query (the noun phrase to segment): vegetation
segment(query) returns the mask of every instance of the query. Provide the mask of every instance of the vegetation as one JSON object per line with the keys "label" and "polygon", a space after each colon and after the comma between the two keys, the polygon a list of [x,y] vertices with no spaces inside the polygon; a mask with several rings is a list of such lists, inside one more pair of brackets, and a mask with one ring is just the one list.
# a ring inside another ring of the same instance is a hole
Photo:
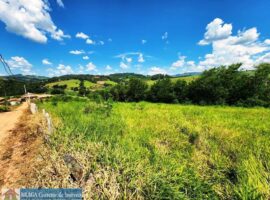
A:
{"label": "vegetation", "polygon": [[10,110],[9,107],[0,105],[0,113],[3,112],[8,112]]}
{"label": "vegetation", "polygon": [[[50,137],[50,156],[54,163],[53,167],[45,172],[40,170],[41,174],[38,187],[78,187],[83,184],[86,199],[184,199],[270,199],[270,142],[269,138],[270,126],[270,110],[263,108],[249,108],[185,105],[150,103],[143,102],[139,103],[115,103],[98,101],[94,102],[83,98],[63,97],[54,97],[51,102],[45,102],[39,105],[52,114],[55,127],[55,132]],[[83,165],[83,181],[79,183],[70,181],[70,173],[63,168],[61,158],[68,153],[72,155]],[[135,79],[137,84],[131,86],[140,91],[146,89]],[[159,85],[170,88],[168,79],[164,79]],[[179,88],[184,87],[179,82]],[[120,84],[115,87],[125,87]]]}
{"label": "vegetation", "polygon": [[171,78],[164,77],[156,81],[150,86],[149,90],[144,89],[144,95],[140,94],[140,98],[134,100],[133,96],[138,92],[129,87],[135,84],[139,87],[145,85],[144,80],[133,78],[123,82],[111,89],[110,94],[115,101],[138,101],[147,100],[153,102],[175,103],[179,102],[184,103],[191,103],[203,105],[227,105],[250,106],[261,106],[270,107],[270,64],[262,64],[257,67],[253,74],[244,72],[240,70],[239,71],[241,64],[236,64],[227,67],[223,66],[205,71],[198,77],[197,77],[190,82],[180,79],[172,81]]}
{"label": "vegetation", "polygon": [[24,86],[26,87],[28,92],[35,93],[43,93],[47,92],[47,88],[44,85],[46,84],[42,81],[31,81],[19,80],[15,78],[11,77],[12,78],[7,78],[1,79],[0,77],[0,96],[11,96],[24,94],[25,92]]}

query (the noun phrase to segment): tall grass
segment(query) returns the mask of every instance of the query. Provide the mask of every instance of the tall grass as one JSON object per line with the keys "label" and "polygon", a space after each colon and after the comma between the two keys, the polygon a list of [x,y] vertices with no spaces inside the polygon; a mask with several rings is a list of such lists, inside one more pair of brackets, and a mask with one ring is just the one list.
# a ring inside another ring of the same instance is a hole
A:
{"label": "tall grass", "polygon": [[[84,179],[80,186],[84,187],[85,195],[90,198],[127,199],[266,199],[270,197],[270,110],[262,108],[254,108],[250,109],[229,107],[171,105],[146,103],[97,103],[85,100],[73,100],[66,102],[60,101],[56,103],[46,102],[40,105],[53,115],[56,130],[52,136],[50,146],[53,156],[61,157],[64,153],[71,153],[84,165]],[[53,187],[66,187],[77,186],[69,180],[66,174],[67,181],[55,179]],[[47,182],[44,186],[53,186]]]}

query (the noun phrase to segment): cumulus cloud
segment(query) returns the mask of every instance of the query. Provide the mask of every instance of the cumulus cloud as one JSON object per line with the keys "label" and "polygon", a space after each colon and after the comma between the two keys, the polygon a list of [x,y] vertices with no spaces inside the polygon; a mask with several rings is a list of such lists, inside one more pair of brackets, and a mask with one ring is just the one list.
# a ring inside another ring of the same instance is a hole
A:
{"label": "cumulus cloud", "polygon": [[84,61],[85,60],[88,60],[90,58],[87,56],[83,56]]}
{"label": "cumulus cloud", "polygon": [[206,45],[212,42],[217,40],[221,40],[226,38],[232,34],[232,24],[224,24],[223,20],[219,18],[217,18],[215,19],[207,25],[205,34],[204,35],[204,39],[200,41],[199,40],[199,45]]}
{"label": "cumulus cloud", "polygon": [[59,5],[59,6],[64,8],[64,4],[62,0],[56,0],[58,5]]}
{"label": "cumulus cloud", "polygon": [[270,39],[267,39],[263,42],[267,45],[270,45]]}
{"label": "cumulus cloud", "polygon": [[204,36],[204,39],[199,42],[199,45],[212,45],[212,53],[206,54],[203,59],[198,63],[198,67],[204,69],[208,69],[213,67],[217,67],[221,65],[229,65],[235,63],[242,63],[242,69],[251,69],[257,64],[261,61],[266,61],[267,54],[270,50],[269,40],[267,39],[263,42],[259,40],[259,35],[260,35],[255,27],[246,30],[240,31],[235,35],[232,35],[232,28],[233,28],[231,24],[224,24],[223,20],[218,18],[213,21],[207,25],[206,32]]}
{"label": "cumulus cloud", "polygon": [[180,56],[179,59],[172,64],[172,67],[176,68],[181,67],[183,67],[185,63],[185,58],[187,57],[183,56]]}
{"label": "cumulus cloud", "polygon": [[89,38],[86,40],[86,44],[95,44],[95,42],[91,39]]}
{"label": "cumulus cloud", "polygon": [[179,56],[178,60],[173,63],[172,64],[170,69],[174,74],[177,69],[177,73],[192,72],[199,72],[204,70],[204,68],[200,66],[197,66],[195,62],[196,61],[190,60],[186,60],[187,57],[185,56]]}
{"label": "cumulus cloud", "polygon": [[96,71],[96,66],[91,62],[89,62],[86,66],[86,70],[89,71]]}
{"label": "cumulus cloud", "polygon": [[128,67],[130,66],[125,63],[121,61],[120,64],[120,68],[125,69],[130,68]]}
{"label": "cumulus cloud", "polygon": [[112,70],[112,67],[109,65],[107,65],[106,68],[106,70]]}
{"label": "cumulus cloud", "polygon": [[6,30],[8,31],[24,37],[33,41],[41,43],[46,43],[48,39],[47,35],[56,40],[62,40],[65,38],[70,38],[70,35],[65,35],[63,31],[56,26],[53,22],[49,13],[51,10],[49,4],[47,0],[2,0],[0,3],[0,20],[4,22],[6,26]]}
{"label": "cumulus cloud", "polygon": [[47,71],[49,72],[49,76],[58,76],[70,74],[73,74],[74,72],[71,66],[69,65],[59,64],[56,69],[54,68],[48,68]]}
{"label": "cumulus cloud", "polygon": [[25,59],[24,57],[14,56],[15,57],[11,57],[11,59],[6,62],[9,64],[9,65],[11,69],[15,69],[19,70],[24,74],[31,74],[32,64]]}
{"label": "cumulus cloud", "polygon": [[85,54],[85,51],[83,50],[72,50],[68,53],[76,55]]}
{"label": "cumulus cloud", "polygon": [[78,38],[83,39],[87,39],[90,37],[88,35],[82,32],[78,32],[75,37]]}
{"label": "cumulus cloud", "polygon": [[143,44],[147,43],[147,40],[144,40],[144,39],[140,42]]}
{"label": "cumulus cloud", "polygon": [[52,63],[46,58],[42,60],[42,64],[47,65],[52,65]]}
{"label": "cumulus cloud", "polygon": [[[90,36],[82,32],[78,32],[75,37],[78,38],[85,40],[86,44],[95,45],[96,43],[95,41],[90,38]],[[105,42],[102,41],[98,42],[99,45],[104,45],[104,43]]]}
{"label": "cumulus cloud", "polygon": [[145,62],[144,58],[142,53],[140,53],[138,57],[138,62],[141,63]]}
{"label": "cumulus cloud", "polygon": [[132,58],[130,57],[125,57],[125,60],[129,63],[133,62],[132,61]]}
{"label": "cumulus cloud", "polygon": [[148,73],[149,75],[162,74],[167,74],[167,71],[166,70],[159,67],[154,67],[156,66],[152,67],[151,67]]}
{"label": "cumulus cloud", "polygon": [[57,68],[58,71],[60,75],[70,74],[74,73],[71,66],[67,65],[59,64]]}

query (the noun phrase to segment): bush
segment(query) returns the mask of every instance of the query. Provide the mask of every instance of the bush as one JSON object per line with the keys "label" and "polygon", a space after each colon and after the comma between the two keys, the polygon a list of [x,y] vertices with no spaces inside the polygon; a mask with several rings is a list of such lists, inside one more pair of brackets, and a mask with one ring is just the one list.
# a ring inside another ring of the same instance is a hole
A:
{"label": "bush", "polygon": [[55,88],[53,90],[52,88],[51,94],[65,94],[64,90],[63,89]]}
{"label": "bush", "polygon": [[5,106],[1,106],[0,104],[0,112],[8,112],[10,110],[9,107]]}

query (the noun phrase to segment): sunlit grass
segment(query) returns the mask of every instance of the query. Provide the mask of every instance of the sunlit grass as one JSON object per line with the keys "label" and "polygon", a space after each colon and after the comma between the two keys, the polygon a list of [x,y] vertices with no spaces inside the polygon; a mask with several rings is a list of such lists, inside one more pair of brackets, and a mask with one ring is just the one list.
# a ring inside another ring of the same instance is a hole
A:
{"label": "sunlit grass", "polygon": [[[93,174],[95,184],[88,190],[90,197],[103,198],[113,195],[118,198],[173,199],[264,199],[270,198],[270,119],[270,110],[262,108],[242,108],[226,107],[155,104],[143,102],[139,103],[122,103],[104,104],[98,104],[86,100],[81,101],[59,102],[55,103],[47,102],[40,106],[45,108],[52,114],[57,127],[53,137],[52,149],[60,149],[55,152],[59,154],[69,152],[78,157],[84,164],[86,172]],[[112,178],[103,178],[108,176]]]}
{"label": "sunlit grass", "polygon": [[[80,81],[81,80],[75,79],[71,79],[69,80],[65,80],[49,83],[45,85],[49,88],[51,88],[55,85],[60,85],[58,86],[67,85],[67,89],[69,90],[76,87],[79,87]],[[84,81],[84,84],[86,88],[90,88],[96,85],[96,84],[93,83],[89,81]]]}

